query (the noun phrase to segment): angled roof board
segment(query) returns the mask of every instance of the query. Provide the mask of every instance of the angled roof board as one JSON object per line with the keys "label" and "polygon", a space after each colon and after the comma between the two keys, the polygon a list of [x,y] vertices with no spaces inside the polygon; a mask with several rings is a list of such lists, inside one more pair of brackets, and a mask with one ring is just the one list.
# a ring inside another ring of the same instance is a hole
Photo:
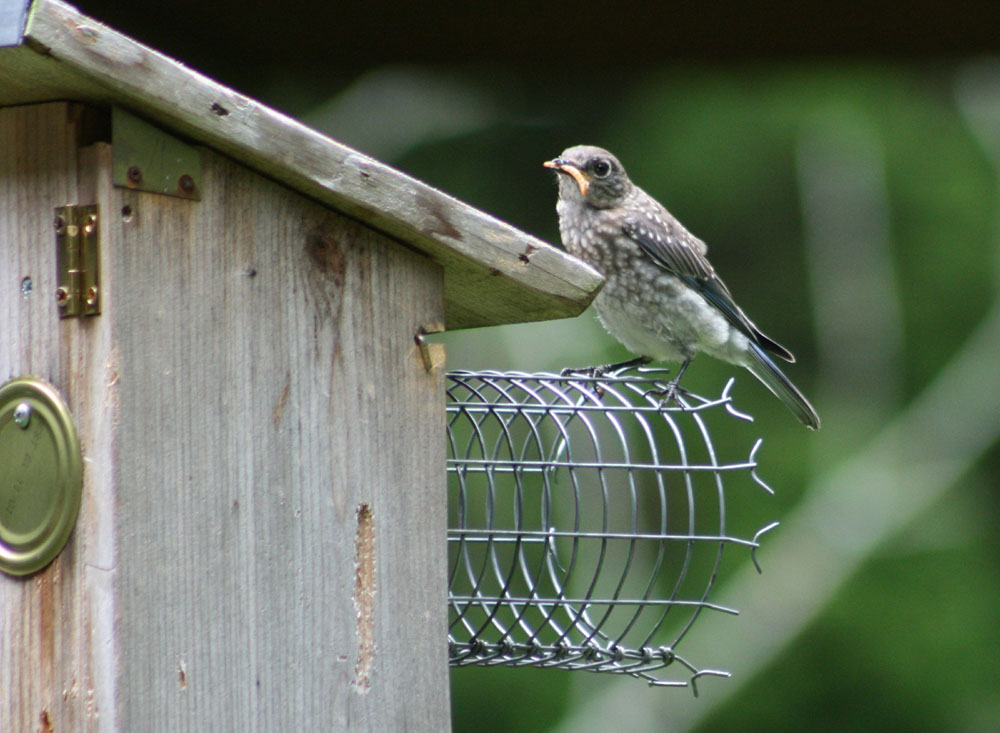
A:
{"label": "angled roof board", "polygon": [[575,258],[424,183],[329,138],[260,103],[214,81],[55,0],[32,0],[20,39],[10,37],[21,23],[26,0],[0,0],[0,47],[0,76],[0,106],[58,100],[70,100],[122,106],[172,132],[227,154],[241,163],[366,224],[439,261],[445,272],[446,328],[451,329],[568,317],[581,313],[603,284],[599,274]]}

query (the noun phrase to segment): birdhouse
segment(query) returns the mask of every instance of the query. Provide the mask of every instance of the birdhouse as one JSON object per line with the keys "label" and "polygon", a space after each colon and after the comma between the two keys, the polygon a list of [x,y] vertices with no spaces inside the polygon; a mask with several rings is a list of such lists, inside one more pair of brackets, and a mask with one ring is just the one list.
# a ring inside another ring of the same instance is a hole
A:
{"label": "birdhouse", "polygon": [[447,624],[445,383],[441,347],[423,339],[435,331],[572,316],[584,309],[602,282],[594,271],[563,253],[433,188],[206,78],[55,0],[0,0],[0,704],[0,730],[444,730],[449,726]]}

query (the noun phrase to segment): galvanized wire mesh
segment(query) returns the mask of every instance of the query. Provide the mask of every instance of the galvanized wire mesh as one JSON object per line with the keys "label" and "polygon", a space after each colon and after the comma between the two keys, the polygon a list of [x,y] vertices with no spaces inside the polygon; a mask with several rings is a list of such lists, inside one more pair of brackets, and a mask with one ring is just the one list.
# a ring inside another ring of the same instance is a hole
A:
{"label": "galvanized wire mesh", "polygon": [[669,380],[665,370],[641,369],[595,377],[507,372],[452,372],[447,375],[449,459],[449,644],[451,665],[532,666],[628,674],[655,685],[690,686],[702,675],[729,676],[721,670],[702,668],[680,655],[676,649],[702,611],[737,613],[708,599],[728,545],[755,551],[760,537],[776,522],[742,537],[729,532],[725,500],[732,484],[771,491],[755,473],[759,439],[735,460],[719,455],[708,425],[715,417],[750,420],[731,405],[731,380],[719,398],[711,401],[683,391],[674,404],[662,408],[660,394]]}

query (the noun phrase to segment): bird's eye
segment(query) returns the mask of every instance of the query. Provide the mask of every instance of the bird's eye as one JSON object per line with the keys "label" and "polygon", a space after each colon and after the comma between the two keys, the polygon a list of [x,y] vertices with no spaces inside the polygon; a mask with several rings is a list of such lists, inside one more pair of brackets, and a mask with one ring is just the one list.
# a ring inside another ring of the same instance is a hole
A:
{"label": "bird's eye", "polygon": [[611,171],[611,166],[609,162],[602,159],[598,159],[592,163],[591,170],[596,177],[601,178],[608,176]]}

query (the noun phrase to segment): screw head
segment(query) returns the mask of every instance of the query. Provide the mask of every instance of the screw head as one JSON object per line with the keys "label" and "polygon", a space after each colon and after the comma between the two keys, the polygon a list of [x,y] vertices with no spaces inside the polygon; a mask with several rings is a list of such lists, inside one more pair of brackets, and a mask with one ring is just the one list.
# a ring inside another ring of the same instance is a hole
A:
{"label": "screw head", "polygon": [[193,193],[195,186],[193,178],[187,174],[182,174],[178,180],[178,185],[181,191],[188,194]]}
{"label": "screw head", "polygon": [[21,429],[25,429],[29,426],[32,410],[30,404],[26,402],[21,402],[15,407],[14,414],[14,421]]}
{"label": "screw head", "polygon": [[57,302],[60,306],[67,304],[69,297],[69,292],[67,288],[63,286],[57,287],[56,296]]}
{"label": "screw head", "polygon": [[133,165],[128,168],[127,172],[127,176],[128,180],[134,184],[139,184],[142,180],[142,173],[139,167]]}

